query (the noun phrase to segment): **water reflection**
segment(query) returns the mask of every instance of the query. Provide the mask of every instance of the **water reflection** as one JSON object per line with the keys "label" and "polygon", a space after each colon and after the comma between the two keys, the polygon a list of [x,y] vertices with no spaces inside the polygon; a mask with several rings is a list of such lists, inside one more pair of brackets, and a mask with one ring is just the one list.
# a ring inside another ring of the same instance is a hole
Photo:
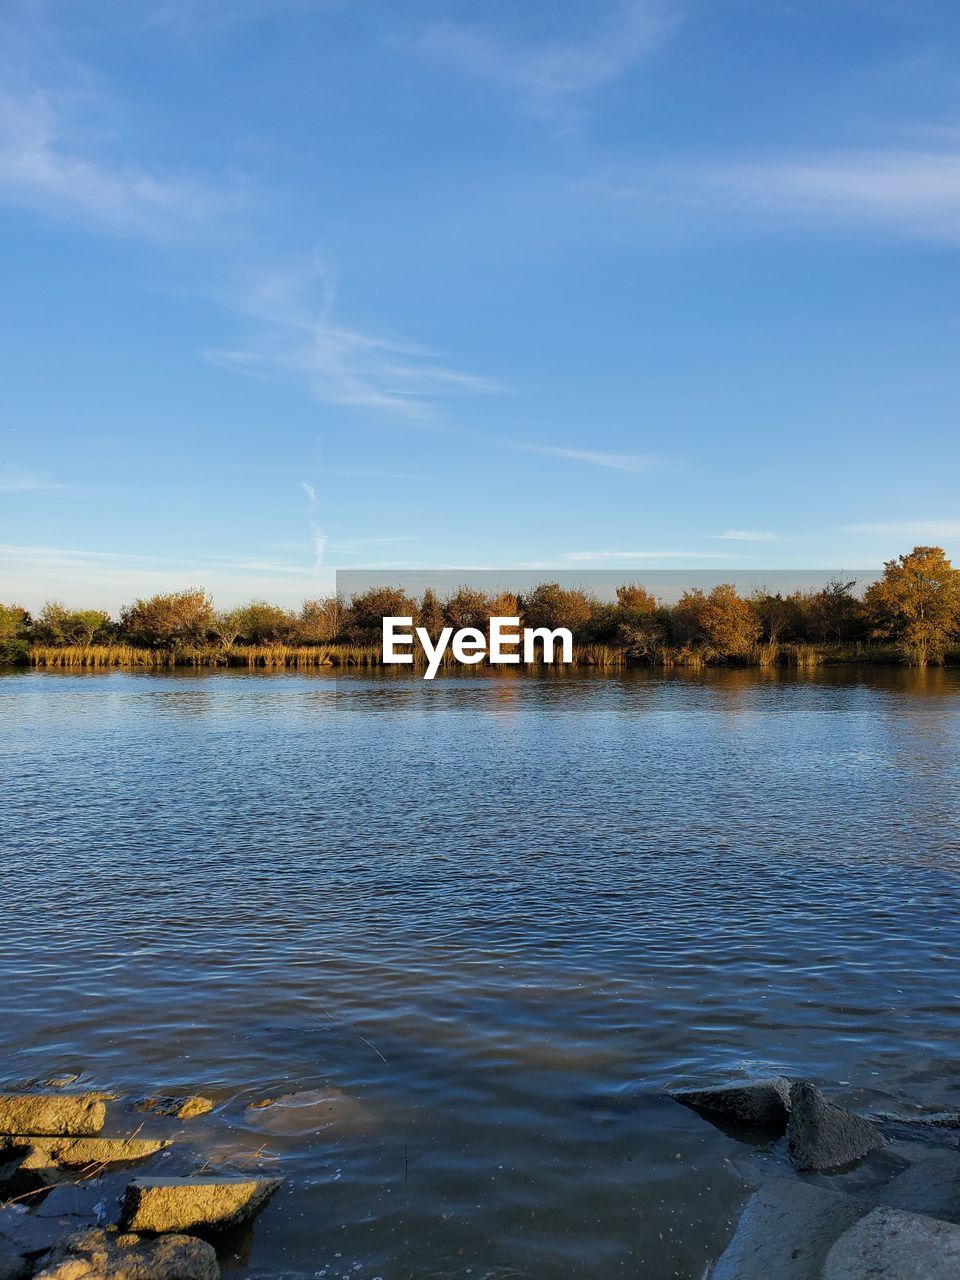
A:
{"label": "water reflection", "polygon": [[334,1090],[365,1121],[311,1134],[270,1133],[267,1154],[291,1180],[257,1226],[248,1262],[258,1275],[312,1276],[326,1260],[360,1276],[578,1276],[602,1266],[654,1276],[698,1276],[743,1194],[742,1148],[660,1096],[669,1085],[708,1074],[764,1068],[850,1082],[866,1100],[958,1106],[956,969],[960,855],[959,673],[864,669],[797,674],[722,672],[438,678],[252,674],[18,674],[0,678],[0,734],[6,783],[1,800],[5,911],[0,922],[0,1049],[7,1079],[73,1070],[133,1094],[188,1087],[215,1091],[221,1108],[190,1131],[225,1154],[250,1149],[244,1110],[252,1095]]}

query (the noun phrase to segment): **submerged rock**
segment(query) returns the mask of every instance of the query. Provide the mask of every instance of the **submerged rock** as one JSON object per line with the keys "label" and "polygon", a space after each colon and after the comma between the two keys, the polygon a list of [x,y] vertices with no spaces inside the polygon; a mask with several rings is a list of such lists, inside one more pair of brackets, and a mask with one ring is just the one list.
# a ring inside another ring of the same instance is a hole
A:
{"label": "submerged rock", "polygon": [[312,1090],[305,1090],[259,1101],[248,1106],[244,1114],[245,1124],[257,1130],[279,1136],[297,1136],[315,1133],[334,1126],[347,1130],[364,1128],[371,1123],[370,1111],[360,1102],[334,1087]]}
{"label": "submerged rock", "polygon": [[80,1094],[0,1094],[0,1135],[92,1136],[101,1133],[106,1117],[104,1095],[97,1093]]}
{"label": "submerged rock", "polygon": [[789,1115],[791,1082],[784,1076],[761,1080],[726,1084],[709,1088],[679,1091],[672,1094],[673,1099],[711,1119],[720,1116],[745,1126],[782,1133],[786,1127]]}
{"label": "submerged rock", "polygon": [[796,1180],[770,1179],[751,1197],[742,1215],[734,1236],[724,1253],[709,1272],[709,1280],[820,1280],[824,1262],[835,1241],[870,1210],[869,1204],[854,1198],[812,1187]]}
{"label": "submerged rock", "polygon": [[822,1272],[823,1280],[956,1280],[960,1273],[960,1227],[931,1218],[879,1206],[870,1212],[841,1236],[828,1252]]}
{"label": "submerged rock", "polygon": [[23,1254],[7,1239],[0,1237],[0,1280],[20,1280],[30,1274],[31,1268],[28,1258]]}
{"label": "submerged rock", "polygon": [[25,1150],[25,1156],[20,1166],[21,1170],[41,1170],[53,1168],[77,1168],[95,1165],[137,1162],[173,1145],[170,1140],[134,1138],[59,1138],[28,1136],[6,1138],[7,1149],[18,1148]]}
{"label": "submerged rock", "polygon": [[95,1226],[98,1222],[98,1204],[101,1200],[102,1192],[99,1186],[86,1183],[79,1185],[72,1183],[65,1183],[54,1187],[33,1211],[34,1218],[55,1220],[73,1230],[77,1230],[85,1226]]}
{"label": "submerged rock", "polygon": [[881,1205],[960,1224],[960,1152],[952,1150],[919,1148],[916,1157],[909,1166],[884,1185],[872,1193],[872,1199]]}
{"label": "submerged rock", "polygon": [[39,1218],[35,1215],[26,1211],[22,1206],[8,1205],[0,1209],[0,1240],[4,1241],[15,1250],[28,1257],[34,1257],[45,1252],[52,1247],[63,1234],[63,1229],[56,1220]]}
{"label": "submerged rock", "polygon": [[142,1112],[148,1112],[159,1116],[183,1119],[190,1119],[208,1113],[213,1110],[215,1104],[212,1100],[201,1095],[175,1096],[162,1095],[145,1098],[138,1104],[137,1109]]}
{"label": "submerged rock", "polygon": [[126,1229],[156,1233],[208,1228],[217,1230],[236,1225],[248,1219],[263,1207],[281,1184],[282,1179],[219,1177],[184,1180],[173,1178],[135,1179],[128,1185],[121,1207],[121,1223]]}
{"label": "submerged rock", "polygon": [[53,1252],[35,1280],[219,1280],[219,1268],[214,1250],[210,1244],[187,1235],[170,1235],[155,1239],[144,1239],[134,1234],[111,1235],[102,1230],[92,1230],[68,1236]]}
{"label": "submerged rock", "polygon": [[819,1090],[807,1082],[801,1082],[793,1085],[790,1091],[790,1114],[787,1131],[790,1160],[798,1170],[807,1171],[836,1169],[852,1163],[871,1151],[880,1149],[887,1142],[870,1122],[855,1114],[828,1102]]}

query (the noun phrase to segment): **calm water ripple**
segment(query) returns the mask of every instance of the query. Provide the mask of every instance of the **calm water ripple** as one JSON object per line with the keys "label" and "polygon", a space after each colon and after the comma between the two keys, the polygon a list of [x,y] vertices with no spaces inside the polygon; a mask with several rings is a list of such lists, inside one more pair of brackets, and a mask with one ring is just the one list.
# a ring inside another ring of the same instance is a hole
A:
{"label": "calm water ripple", "polygon": [[[960,1105],[960,676],[864,670],[794,678],[731,672],[695,677],[450,678],[436,681],[337,676],[10,674],[0,679],[4,912],[0,924],[0,1060],[6,1081],[72,1070],[131,1095],[179,1086],[213,1091],[219,1110],[187,1130],[198,1147],[228,1161],[260,1148],[289,1181],[232,1257],[230,1274],[272,1277],[571,1277],[600,1274],[696,1277],[725,1240],[745,1191],[744,1148],[661,1095],[682,1080],[775,1069],[848,1085],[863,1105]],[[244,1106],[262,1094],[329,1088],[346,1095],[332,1127],[310,1134],[264,1134],[252,1129]]]}

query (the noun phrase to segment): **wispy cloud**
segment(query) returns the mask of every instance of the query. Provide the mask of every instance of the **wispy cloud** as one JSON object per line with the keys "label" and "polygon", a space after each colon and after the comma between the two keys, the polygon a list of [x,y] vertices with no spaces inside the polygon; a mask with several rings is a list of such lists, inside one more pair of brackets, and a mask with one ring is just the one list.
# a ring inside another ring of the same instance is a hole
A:
{"label": "wispy cloud", "polygon": [[564,561],[578,562],[644,559],[674,559],[693,560],[742,558],[725,553],[694,551],[666,550],[594,550],[592,551],[573,551],[564,553],[561,557]]}
{"label": "wispy cloud", "polygon": [[768,531],[755,531],[730,529],[718,535],[710,535],[712,539],[742,542],[769,542],[778,540],[778,535]]}
{"label": "wispy cloud", "polygon": [[300,481],[300,487],[305,493],[312,504],[317,504],[318,500],[315,489],[312,484],[305,481]]}
{"label": "wispy cloud", "polygon": [[184,224],[198,222],[224,203],[223,197],[196,179],[159,175],[133,164],[110,164],[87,155],[67,137],[68,130],[49,96],[35,88],[18,93],[0,88],[0,202],[36,210],[53,216],[79,219],[118,232],[163,235]]}
{"label": "wispy cloud", "polygon": [[885,150],[843,153],[829,152],[803,156],[706,166],[691,177],[693,198],[792,222],[871,226],[919,238],[960,240],[960,153],[956,150]]}
{"label": "wispy cloud", "polygon": [[[338,324],[333,317],[335,294],[331,279],[321,264],[315,262],[311,271],[297,275],[263,274],[245,295],[232,301],[237,310],[257,322],[260,331],[249,345],[238,349],[210,351],[205,354],[215,363],[260,376],[289,376],[304,379],[316,399],[325,403],[376,409],[407,417],[425,417],[436,398],[457,393],[488,393],[501,389],[489,379],[442,366],[431,349],[402,340],[380,337]],[[311,300],[310,287],[319,287],[319,301]]]}
{"label": "wispy cloud", "polygon": [[560,446],[543,445],[521,442],[510,442],[509,447],[525,452],[539,454],[626,472],[639,473],[647,472],[655,468],[663,460],[654,455],[613,453]]}
{"label": "wispy cloud", "polygon": [[417,42],[418,50],[460,71],[503,84],[516,92],[530,111],[539,118],[568,120],[575,116],[583,96],[621,78],[662,43],[676,26],[676,18],[660,0],[623,0],[605,7],[606,13],[598,19],[599,5],[586,6],[582,12],[590,18],[591,28],[579,40],[510,42],[473,26],[444,21],[426,28]]}
{"label": "wispy cloud", "polygon": [[960,519],[907,520],[872,522],[840,526],[841,532],[872,535],[899,535],[922,538],[951,538],[960,537]]}
{"label": "wispy cloud", "polygon": [[56,491],[63,491],[68,487],[56,482],[47,474],[28,471],[16,467],[0,464],[0,492],[11,493],[17,492],[22,493]]}

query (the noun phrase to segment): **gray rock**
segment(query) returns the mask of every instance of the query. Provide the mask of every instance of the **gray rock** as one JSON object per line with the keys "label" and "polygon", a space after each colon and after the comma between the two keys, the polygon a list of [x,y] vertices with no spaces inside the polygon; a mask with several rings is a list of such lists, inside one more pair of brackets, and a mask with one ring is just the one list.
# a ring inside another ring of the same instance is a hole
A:
{"label": "gray rock", "polygon": [[18,1206],[7,1206],[0,1208],[0,1240],[4,1240],[16,1250],[27,1256],[36,1256],[51,1248],[63,1234],[63,1229],[55,1220],[38,1218],[35,1214],[27,1212]]}
{"label": "gray rock", "polygon": [[820,1280],[825,1259],[835,1242],[861,1218],[870,1212],[870,1204],[854,1198],[814,1188],[794,1179],[773,1178],[766,1183],[749,1199],[730,1244],[709,1272],[709,1280]]}
{"label": "gray rock", "polygon": [[282,1179],[216,1177],[187,1179],[167,1178],[135,1179],[128,1186],[122,1202],[120,1220],[124,1229],[157,1233],[198,1229],[218,1230],[236,1225],[248,1219],[263,1207],[281,1184]]}
{"label": "gray rock", "polygon": [[31,1272],[31,1267],[27,1257],[23,1254],[9,1241],[0,1236],[0,1280],[20,1280]]}
{"label": "gray rock", "polygon": [[74,1234],[63,1240],[46,1261],[35,1280],[219,1280],[219,1268],[214,1250],[210,1244],[186,1235],[171,1235],[156,1239],[144,1239],[134,1234],[111,1235],[101,1229]]}
{"label": "gray rock", "polygon": [[930,1218],[879,1206],[846,1231],[830,1249],[823,1268],[823,1280],[956,1280],[960,1273],[960,1227]]}
{"label": "gray rock", "polygon": [[878,1204],[955,1223],[960,1223],[960,1152],[941,1148],[926,1150],[921,1148],[917,1159],[885,1185],[872,1192],[871,1197]]}
{"label": "gray rock", "polygon": [[790,1081],[783,1076],[769,1079],[725,1084],[710,1088],[680,1091],[670,1095],[678,1102],[710,1117],[722,1116],[745,1126],[765,1129],[782,1133],[788,1121],[790,1106]]}
{"label": "gray rock", "polygon": [[806,1082],[797,1082],[790,1089],[790,1115],[787,1131],[790,1159],[798,1170],[824,1170],[841,1168],[884,1146],[886,1141],[876,1128],[862,1117],[827,1102],[818,1089]]}
{"label": "gray rock", "polygon": [[53,1219],[58,1221],[69,1229],[77,1230],[83,1226],[93,1226],[97,1224],[98,1218],[97,1206],[103,1194],[98,1185],[86,1183],[82,1185],[65,1183],[54,1187],[33,1212],[34,1217],[42,1219]]}
{"label": "gray rock", "polygon": [[91,1136],[99,1134],[104,1125],[106,1113],[104,1095],[97,1093],[78,1094],[0,1094],[0,1134],[16,1135]]}

